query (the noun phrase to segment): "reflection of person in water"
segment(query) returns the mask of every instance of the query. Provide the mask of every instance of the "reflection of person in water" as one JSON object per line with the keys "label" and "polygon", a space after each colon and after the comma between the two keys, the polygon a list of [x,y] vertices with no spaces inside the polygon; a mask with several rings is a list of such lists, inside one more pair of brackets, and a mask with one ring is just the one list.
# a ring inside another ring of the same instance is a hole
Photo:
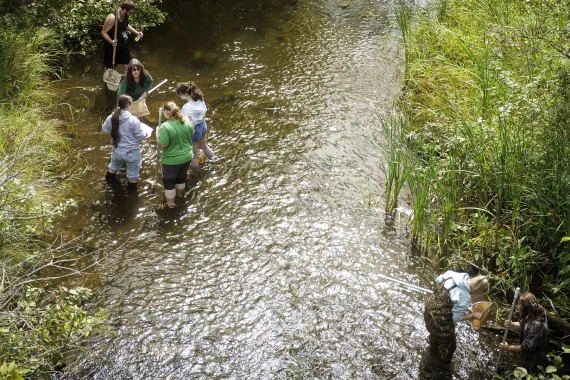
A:
{"label": "reflection of person in water", "polygon": [[526,292],[519,298],[519,304],[520,322],[505,321],[505,327],[521,332],[519,345],[509,345],[506,343],[501,343],[498,348],[505,351],[521,352],[516,366],[525,368],[530,372],[535,372],[538,365],[544,368],[548,365],[547,354],[549,350],[549,336],[548,323],[545,309],[537,303],[537,299],[532,293]]}
{"label": "reflection of person in water", "polygon": [[488,283],[486,277],[481,275],[470,279],[467,273],[448,271],[436,278],[438,286],[425,302],[424,318],[429,335],[430,349],[441,362],[450,363],[456,348],[455,322],[481,318],[482,313],[470,313],[471,301],[471,296],[482,296],[488,291]]}

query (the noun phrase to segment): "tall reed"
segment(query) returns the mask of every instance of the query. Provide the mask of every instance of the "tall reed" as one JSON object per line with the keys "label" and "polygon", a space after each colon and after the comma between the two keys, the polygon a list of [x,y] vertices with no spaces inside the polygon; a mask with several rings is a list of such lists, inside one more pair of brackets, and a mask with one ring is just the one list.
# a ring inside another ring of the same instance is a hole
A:
{"label": "tall reed", "polygon": [[404,57],[405,67],[407,68],[411,58],[410,55],[410,45],[412,36],[411,31],[411,20],[412,12],[411,7],[407,4],[405,0],[399,0],[395,10],[396,19],[401,32],[402,40],[401,44],[403,48],[404,52]]}
{"label": "tall reed", "polygon": [[570,257],[570,246],[559,243],[562,237],[570,235],[570,164],[569,155],[570,131],[570,55],[565,47],[567,36],[566,26],[570,21],[570,5],[563,2],[522,2],[514,0],[448,0],[431,3],[432,9],[411,13],[401,5],[396,14],[406,56],[405,89],[399,107],[405,111],[407,134],[416,137],[408,155],[417,159],[407,161],[412,167],[407,181],[412,195],[414,215],[413,239],[418,243],[434,247],[444,256],[452,252],[471,258],[495,271],[509,271],[515,281],[526,283],[537,273],[549,274],[553,280],[547,283],[558,296],[563,288],[570,292],[570,281],[565,282],[566,257]]}
{"label": "tall reed", "polygon": [[61,39],[48,29],[42,28],[35,30],[19,30],[14,27],[0,29],[0,105],[6,107],[44,104],[48,104],[55,96],[51,83],[55,79],[59,79],[59,69],[66,61],[69,54],[62,49]]}
{"label": "tall reed", "polygon": [[405,142],[406,126],[407,121],[400,113],[392,112],[389,116],[388,120],[380,116],[380,121],[382,128],[385,141],[373,140],[384,156],[385,163],[382,167],[386,180],[385,199],[385,212],[391,215],[398,206],[398,200],[401,190],[405,183],[408,177],[410,168],[406,160],[407,155],[404,143]]}

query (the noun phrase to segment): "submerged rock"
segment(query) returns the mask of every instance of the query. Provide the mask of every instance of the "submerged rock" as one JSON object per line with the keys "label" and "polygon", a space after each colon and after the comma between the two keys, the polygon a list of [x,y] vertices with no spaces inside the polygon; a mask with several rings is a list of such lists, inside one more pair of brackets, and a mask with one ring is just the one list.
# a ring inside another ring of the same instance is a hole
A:
{"label": "submerged rock", "polygon": [[217,53],[204,53],[200,51],[196,51],[193,56],[193,62],[198,63],[209,65],[213,64],[217,61],[219,57]]}

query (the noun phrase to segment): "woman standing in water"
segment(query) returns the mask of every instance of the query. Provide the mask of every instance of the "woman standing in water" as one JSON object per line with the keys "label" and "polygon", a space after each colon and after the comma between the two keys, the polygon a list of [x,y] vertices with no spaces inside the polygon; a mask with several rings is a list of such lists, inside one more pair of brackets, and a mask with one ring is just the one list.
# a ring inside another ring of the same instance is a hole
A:
{"label": "woman standing in water", "polygon": [[163,123],[158,127],[156,132],[157,142],[162,151],[162,176],[166,200],[166,205],[171,208],[176,207],[175,200],[176,197],[183,197],[187,173],[193,154],[191,138],[194,133],[194,128],[191,122],[183,115],[181,111],[174,102],[167,102],[163,107],[163,114],[167,121]]}
{"label": "woman standing in water", "polygon": [[136,189],[139,177],[139,171],[142,164],[140,149],[140,142],[146,138],[146,136],[141,128],[141,123],[137,118],[131,115],[130,111],[132,104],[132,98],[127,95],[120,95],[118,101],[118,106],[112,114],[107,117],[102,127],[103,132],[111,133],[113,149],[111,156],[111,161],[108,167],[106,175],[107,182],[116,179],[116,173],[121,169],[123,165],[126,165],[126,174],[128,181],[128,188],[132,190]]}
{"label": "woman standing in water", "polygon": [[208,145],[206,139],[207,127],[205,117],[207,109],[202,92],[196,87],[194,83],[190,82],[189,84],[184,83],[178,86],[176,90],[177,94],[183,99],[187,100],[187,102],[182,108],[182,112],[194,125],[195,132],[192,137],[193,153],[192,168],[198,168],[199,164],[198,159],[198,150],[201,148],[209,160],[214,158],[214,153]]}
{"label": "woman standing in water", "polygon": [[151,75],[146,71],[142,63],[137,59],[132,59],[129,63],[127,69],[126,78],[122,80],[117,91],[117,98],[124,94],[130,95],[134,102],[142,98],[142,99],[146,99],[148,92],[152,87],[153,80]]}
{"label": "woman standing in water", "polygon": [[506,343],[501,343],[498,348],[505,351],[521,352],[517,363],[517,367],[522,367],[535,374],[538,366],[545,368],[548,364],[547,355],[549,351],[549,336],[548,323],[545,309],[537,303],[536,297],[531,292],[526,292],[519,298],[519,304],[520,322],[505,321],[505,328],[511,328],[516,331],[520,331],[520,344],[516,345],[509,345]]}
{"label": "woman standing in water", "polygon": [[483,296],[488,290],[488,283],[486,277],[481,275],[470,279],[467,273],[448,271],[436,278],[438,286],[425,302],[424,318],[429,335],[430,349],[441,363],[450,363],[456,348],[455,322],[481,318],[482,313],[468,313],[471,306],[471,296]]}

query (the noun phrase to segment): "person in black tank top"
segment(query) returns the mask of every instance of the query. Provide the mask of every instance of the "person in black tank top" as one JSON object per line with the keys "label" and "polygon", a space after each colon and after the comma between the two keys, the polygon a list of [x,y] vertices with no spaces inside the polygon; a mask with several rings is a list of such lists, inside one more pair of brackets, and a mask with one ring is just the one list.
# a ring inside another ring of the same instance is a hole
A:
{"label": "person in black tank top", "polygon": [[[101,32],[104,42],[104,62],[105,68],[113,68],[113,47],[116,45],[115,64],[123,64],[125,74],[131,58],[128,46],[128,36],[127,31],[133,33],[139,38],[143,38],[143,33],[135,30],[129,23],[129,17],[135,12],[135,4],[130,0],[126,0],[117,12],[109,14],[106,19]],[[118,12],[117,31],[117,39],[113,41],[115,30],[115,19]]]}

